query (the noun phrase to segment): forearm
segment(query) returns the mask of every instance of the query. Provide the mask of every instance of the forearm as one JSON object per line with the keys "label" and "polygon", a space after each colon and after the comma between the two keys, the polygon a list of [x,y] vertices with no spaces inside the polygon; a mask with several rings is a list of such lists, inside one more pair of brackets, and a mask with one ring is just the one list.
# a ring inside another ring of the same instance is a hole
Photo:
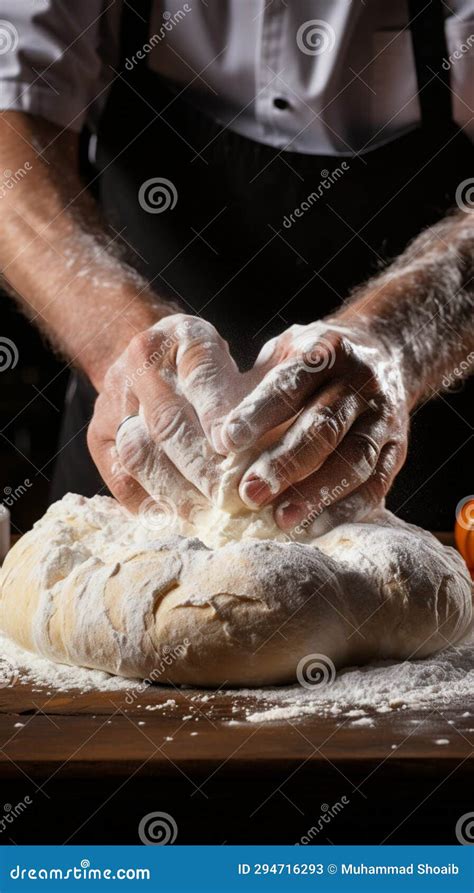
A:
{"label": "forearm", "polygon": [[[14,183],[12,190],[3,190],[0,223],[0,265],[6,288],[15,295],[25,312],[47,335],[55,347],[89,376],[96,388],[100,389],[107,368],[125,348],[132,337],[176,309],[159,301],[146,282],[121,256],[118,235],[104,227],[94,201],[85,189],[77,172],[77,137],[69,131],[59,135],[57,128],[42,120],[18,113],[6,113],[0,118],[0,169],[12,171]],[[21,169],[27,172],[16,179],[15,174]]]}
{"label": "forearm", "polygon": [[412,406],[441,387],[444,377],[451,376],[460,363],[469,368],[469,358],[474,350],[474,216],[459,212],[423,232],[389,268],[356,292],[353,299],[337,315],[338,321],[367,328],[398,353],[403,370],[410,404]]}

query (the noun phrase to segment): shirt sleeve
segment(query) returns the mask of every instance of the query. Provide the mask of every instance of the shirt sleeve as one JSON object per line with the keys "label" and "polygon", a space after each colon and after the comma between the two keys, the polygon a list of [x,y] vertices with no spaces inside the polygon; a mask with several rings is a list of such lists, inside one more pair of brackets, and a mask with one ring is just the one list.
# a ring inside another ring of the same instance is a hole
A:
{"label": "shirt sleeve", "polygon": [[4,0],[0,0],[0,109],[22,111],[41,116],[61,127],[79,131],[88,113],[88,109],[103,87],[101,61],[98,50],[100,41],[101,18],[104,14],[105,0]]}

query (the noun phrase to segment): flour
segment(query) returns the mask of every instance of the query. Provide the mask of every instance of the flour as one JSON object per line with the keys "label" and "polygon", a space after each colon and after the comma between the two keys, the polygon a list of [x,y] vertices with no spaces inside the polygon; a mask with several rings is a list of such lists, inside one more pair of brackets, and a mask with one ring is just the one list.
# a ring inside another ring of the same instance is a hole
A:
{"label": "flour", "polygon": [[367,724],[365,716],[360,717],[360,710],[364,710],[370,722],[373,714],[394,712],[402,709],[429,710],[457,707],[464,712],[466,707],[474,702],[474,638],[465,644],[448,649],[440,654],[421,661],[403,662],[376,662],[360,668],[352,668],[341,671],[331,686],[315,686],[313,691],[295,687],[268,691],[260,690],[247,693],[256,699],[258,705],[245,716],[246,721],[254,723],[270,721],[298,720],[313,716],[340,716],[355,726]]}
{"label": "flour", "polygon": [[[116,501],[103,497],[86,498],[70,494],[50,508],[42,520],[12,548],[1,571],[0,629],[21,647],[56,662],[146,682],[208,686],[212,688],[288,684],[305,673],[307,659],[322,657],[327,672],[376,660],[401,660],[427,657],[464,638],[472,619],[472,592],[468,571],[456,551],[442,547],[431,535],[394,519],[387,511],[379,514],[371,524],[346,524],[308,544],[272,539],[272,522],[260,513],[229,514],[225,494],[220,505],[207,507],[207,516],[183,520],[176,512],[159,535],[138,517],[130,516]],[[270,708],[314,713],[314,681],[308,676],[311,699],[297,691],[288,704],[272,704]],[[95,686],[115,687],[108,675],[100,675]],[[94,688],[85,670],[78,684]],[[224,544],[212,550],[203,542],[204,538]],[[361,706],[351,691],[350,709]],[[76,683],[66,675],[65,688]]]}
{"label": "flour", "polygon": [[[187,432],[186,454],[190,464],[186,472],[191,476],[191,467],[202,470],[206,482],[200,481],[201,490],[210,496],[206,499],[197,488],[190,485],[183,487],[183,481],[161,450],[154,447],[152,453],[143,418],[133,415],[121,426],[117,435],[117,449],[123,466],[142,483],[147,492],[155,495],[155,506],[152,498],[145,500],[138,512],[135,541],[145,541],[153,529],[160,535],[176,534],[187,537],[197,536],[210,548],[217,548],[227,543],[253,538],[283,541],[286,537],[274,522],[272,508],[268,507],[259,512],[252,512],[243,504],[238,494],[238,482],[253,458],[247,453],[225,457],[211,455],[210,445],[203,444]],[[177,428],[170,451],[175,457],[185,449],[184,438],[187,429]],[[122,516],[114,510],[114,517],[117,522],[125,518],[122,508]],[[92,500],[91,509],[100,506]],[[109,526],[108,520],[104,518],[105,525]],[[301,541],[308,539],[302,535]],[[132,519],[128,516],[130,527]]]}
{"label": "flour", "polygon": [[[449,707],[459,708],[459,715],[466,719],[472,714],[465,708],[474,704],[474,635],[466,643],[420,661],[406,662],[378,661],[359,668],[351,668],[341,671],[331,685],[322,685],[307,689],[297,685],[243,690],[222,690],[218,693],[191,691],[183,705],[178,697],[162,697],[169,692],[176,694],[174,689],[152,686],[147,691],[160,698],[160,702],[145,705],[148,712],[174,716],[181,722],[190,718],[188,702],[196,706],[199,715],[205,714],[217,722],[222,714],[222,697],[229,702],[228,710],[238,717],[231,722],[244,721],[254,724],[269,722],[295,722],[320,717],[337,717],[352,727],[371,726],[377,714],[395,713],[404,710],[441,711]],[[55,664],[24,651],[0,635],[0,689],[15,680],[20,685],[35,685],[61,692],[132,691],[136,688],[136,681],[106,674],[100,671]]]}
{"label": "flour", "polygon": [[53,689],[57,692],[65,692],[72,691],[77,692],[127,690],[136,687],[136,681],[117,676],[113,676],[101,671],[55,663],[39,656],[23,650],[9,639],[0,634],[0,691],[13,683],[20,685],[37,686],[36,691],[44,693],[44,689]]}

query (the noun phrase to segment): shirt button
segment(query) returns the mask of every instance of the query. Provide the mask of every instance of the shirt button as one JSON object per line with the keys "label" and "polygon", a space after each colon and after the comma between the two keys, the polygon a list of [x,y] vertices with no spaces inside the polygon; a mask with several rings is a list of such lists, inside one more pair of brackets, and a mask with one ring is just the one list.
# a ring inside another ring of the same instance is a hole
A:
{"label": "shirt button", "polygon": [[290,105],[288,101],[283,97],[275,97],[273,101],[274,106],[280,110],[284,110],[288,109]]}

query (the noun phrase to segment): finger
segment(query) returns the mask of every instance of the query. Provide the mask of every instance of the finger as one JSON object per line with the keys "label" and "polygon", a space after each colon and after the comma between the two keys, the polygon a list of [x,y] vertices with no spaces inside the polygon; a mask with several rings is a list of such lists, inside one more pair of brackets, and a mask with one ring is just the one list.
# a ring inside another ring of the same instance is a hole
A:
{"label": "finger", "polygon": [[149,434],[157,447],[162,449],[168,458],[186,480],[190,482],[207,498],[212,501],[219,486],[222,457],[215,452],[202,430],[200,423],[192,406],[177,391],[174,383],[164,380],[162,372],[158,370],[154,375],[141,378],[136,387],[136,393],[140,403],[141,412]]}
{"label": "finger", "polygon": [[104,412],[104,397],[99,396],[96,402],[92,419],[87,432],[87,441],[89,450],[102,478],[112,494],[127,510],[135,513],[143,500],[147,495],[137,480],[127,472],[121,461],[116,448],[115,441],[110,435],[110,416]]}
{"label": "finger", "polygon": [[317,341],[308,349],[299,351],[269,370],[262,380],[249,395],[245,397],[237,407],[231,411],[225,422],[222,432],[223,443],[228,449],[236,451],[254,446],[264,434],[296,415],[308,401],[309,397],[330,378],[338,377],[345,365],[348,358],[345,351],[340,348],[341,337],[334,335]]}
{"label": "finger", "polygon": [[138,415],[128,419],[120,425],[116,438],[117,453],[124,469],[136,480],[140,483],[146,493],[151,495],[157,504],[150,517],[150,499],[146,498],[139,507],[138,514],[143,511],[145,517],[153,519],[153,529],[165,528],[170,525],[179,517],[188,519],[197,506],[202,506],[206,503],[202,496],[176,469],[160,447],[153,442],[143,421]]}
{"label": "finger", "polygon": [[288,532],[299,533],[306,531],[312,536],[319,536],[341,523],[364,520],[381,504],[406,456],[406,447],[400,442],[389,441],[381,450],[374,468],[365,480],[357,486],[352,486],[356,478],[352,477],[352,485],[346,476],[335,483],[335,477],[329,473],[324,486],[320,487],[320,481],[309,479],[306,483],[308,488],[305,497],[305,508],[303,514],[295,514],[291,520],[288,511],[282,525],[280,508],[276,510],[276,522]]}
{"label": "finger", "polygon": [[375,470],[369,479],[347,497],[327,507],[311,527],[311,536],[320,536],[343,523],[351,523],[369,521],[383,508],[386,495],[391,486],[398,471],[403,464],[407,449],[399,443],[390,442],[383,447]]}
{"label": "finger", "polygon": [[237,365],[230,354],[228,345],[211,324],[197,317],[191,319],[180,338],[176,358],[176,370],[180,388],[184,396],[193,407],[202,429],[208,439],[219,452],[224,452],[220,431],[223,421],[233,406],[240,400],[243,393],[243,385]]}
{"label": "finger", "polygon": [[275,511],[276,522],[283,527],[299,523],[300,519],[316,506],[322,512],[327,493],[334,493],[333,501],[337,501],[348,496],[371,476],[377,464],[381,447],[387,438],[386,424],[383,418],[365,414],[350,430],[347,435],[315,473],[287,490]]}
{"label": "finger", "polygon": [[317,470],[327,458],[339,445],[356,419],[366,408],[366,402],[360,393],[349,391],[345,382],[338,381],[333,383],[318,393],[317,397],[302,412],[278,442],[260,456],[248,470],[242,479],[239,490],[242,500],[251,508],[265,505],[287,489],[291,485],[306,478]]}
{"label": "finger", "polygon": [[[227,345],[218,335],[213,326],[198,318],[182,316],[165,319],[153,329],[134,338],[128,350],[129,375],[149,434],[183,476],[211,501],[221,478],[220,464],[222,459],[213,448],[203,430],[199,415],[211,435],[214,412],[216,421],[220,413],[226,412],[231,401],[230,392],[239,372],[228,352]],[[218,383],[222,376],[218,374],[222,362],[226,362],[231,381],[220,393]]]}

